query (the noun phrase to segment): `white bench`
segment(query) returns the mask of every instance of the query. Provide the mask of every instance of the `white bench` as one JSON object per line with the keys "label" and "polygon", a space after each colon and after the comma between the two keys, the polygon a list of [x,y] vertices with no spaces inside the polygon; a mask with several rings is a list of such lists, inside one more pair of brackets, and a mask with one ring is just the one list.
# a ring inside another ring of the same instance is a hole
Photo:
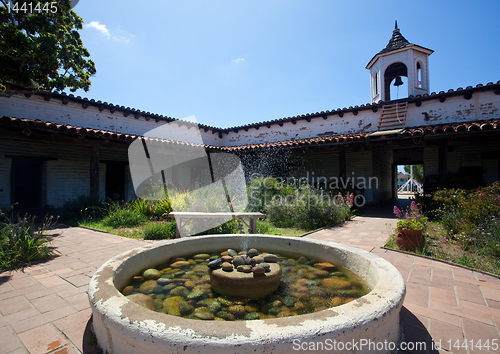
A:
{"label": "white bench", "polygon": [[[214,213],[192,212],[171,212],[168,217],[172,217],[176,218],[177,223],[176,234],[176,238],[180,238],[181,231],[187,224],[190,220],[195,219],[203,219],[212,218],[219,219],[238,218],[242,220],[244,224],[248,227],[251,234],[257,234],[257,219],[266,217],[263,213],[255,212],[248,212],[236,213],[224,212]],[[245,219],[249,219],[249,223],[246,222]]]}

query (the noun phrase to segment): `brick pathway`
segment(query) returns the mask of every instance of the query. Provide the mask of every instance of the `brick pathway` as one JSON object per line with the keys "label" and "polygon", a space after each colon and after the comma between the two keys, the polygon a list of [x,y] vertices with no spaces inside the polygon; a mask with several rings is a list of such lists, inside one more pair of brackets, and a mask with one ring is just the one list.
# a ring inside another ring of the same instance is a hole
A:
{"label": "brick pathway", "polygon": [[[132,248],[140,246],[145,242],[79,228],[54,229],[54,244],[62,255],[49,261],[28,268],[23,272],[0,272],[0,354],[28,353],[35,354],[55,353],[59,354],[92,353],[94,348],[90,345],[91,341],[88,325],[91,314],[86,293],[89,279],[99,266],[112,257]],[[443,349],[439,352],[468,353],[500,353],[500,349],[478,351],[452,347],[458,339],[462,346],[464,339],[478,341],[500,344],[500,279],[443,263],[392,251],[380,249],[396,221],[380,209],[367,209],[366,213],[341,227],[321,230],[305,237],[327,240],[358,247],[377,254],[393,263],[400,271],[407,283],[407,293],[401,315],[406,342],[427,341],[427,351],[409,350],[405,353],[431,353],[431,341],[440,342]]]}
{"label": "brick pathway", "polygon": [[[386,239],[395,227],[397,220],[391,214],[393,202],[367,208],[366,213],[353,219],[344,226],[320,230],[305,237],[326,240],[360,248],[374,253],[391,262],[401,273],[406,283],[407,291],[401,316],[405,342],[426,342],[427,351],[408,350],[407,353],[432,353],[432,341],[441,345],[441,353],[500,353],[500,279],[438,261],[389,250],[382,249]],[[488,341],[490,349],[464,348],[465,339],[470,346],[472,340],[474,345]],[[493,349],[492,344],[498,348]]]}

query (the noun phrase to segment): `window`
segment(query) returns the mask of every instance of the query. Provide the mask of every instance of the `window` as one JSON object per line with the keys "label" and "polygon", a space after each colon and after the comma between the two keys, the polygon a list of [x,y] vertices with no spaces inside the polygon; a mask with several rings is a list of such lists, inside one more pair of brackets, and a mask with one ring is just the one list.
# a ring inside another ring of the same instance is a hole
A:
{"label": "window", "polygon": [[422,67],[420,63],[421,62],[417,62],[416,68],[417,74],[417,85],[415,85],[419,88],[421,88],[423,87],[422,80]]}
{"label": "window", "polygon": [[373,85],[374,89],[374,96],[377,96],[379,94],[378,85],[378,73],[379,72],[375,71],[374,76],[374,81]]}

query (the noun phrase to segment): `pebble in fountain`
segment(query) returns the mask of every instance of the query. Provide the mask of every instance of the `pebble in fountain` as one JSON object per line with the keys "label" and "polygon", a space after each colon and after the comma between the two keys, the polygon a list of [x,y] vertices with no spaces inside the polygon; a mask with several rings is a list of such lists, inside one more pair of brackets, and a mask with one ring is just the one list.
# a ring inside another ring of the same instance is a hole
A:
{"label": "pebble in fountain", "polygon": [[282,273],[281,268],[277,263],[279,259],[275,254],[260,254],[256,249],[252,248],[247,252],[243,251],[238,254],[232,249],[222,252],[220,259],[213,259],[208,264],[210,271],[211,286],[214,291],[226,295],[243,297],[253,299],[264,297],[276,291],[279,287]]}

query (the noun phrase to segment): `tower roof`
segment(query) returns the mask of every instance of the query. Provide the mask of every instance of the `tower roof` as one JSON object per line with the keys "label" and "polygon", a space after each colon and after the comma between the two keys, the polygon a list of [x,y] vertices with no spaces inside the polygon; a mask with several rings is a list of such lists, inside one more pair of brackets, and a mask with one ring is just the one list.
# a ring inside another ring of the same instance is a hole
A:
{"label": "tower roof", "polygon": [[411,43],[401,34],[396,21],[395,24],[395,28],[393,31],[392,37],[386,47],[379,52],[379,54],[385,53],[406,47],[411,46]]}
{"label": "tower roof", "polygon": [[396,20],[392,36],[387,46],[374,56],[370,61],[366,67],[368,70],[373,65],[376,59],[380,56],[385,55],[390,52],[398,50],[409,47],[422,51],[430,55],[433,51],[433,50],[411,43],[401,34]]}

